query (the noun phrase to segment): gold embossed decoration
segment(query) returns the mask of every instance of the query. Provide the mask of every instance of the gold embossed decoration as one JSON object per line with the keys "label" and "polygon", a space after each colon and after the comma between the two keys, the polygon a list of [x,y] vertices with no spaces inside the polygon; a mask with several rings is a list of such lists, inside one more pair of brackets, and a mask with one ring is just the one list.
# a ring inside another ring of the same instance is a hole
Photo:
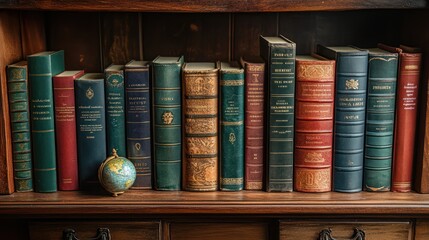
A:
{"label": "gold embossed decoration", "polygon": [[348,79],[350,80],[346,80],[345,84],[346,86],[346,90],[357,90],[359,86],[359,80],[353,79]]}
{"label": "gold embossed decoration", "polygon": [[12,75],[12,78],[10,79],[18,79],[16,80],[20,79],[23,79],[24,77],[23,73],[24,71],[25,70],[21,70],[19,71],[11,71]]}
{"label": "gold embossed decoration", "polygon": [[234,133],[230,133],[229,136],[229,142],[232,144],[234,144],[236,140],[236,137]]}
{"label": "gold embossed decoration", "polygon": [[171,125],[174,118],[174,116],[172,112],[170,111],[165,111],[162,115],[162,119],[164,124],[169,125]]}
{"label": "gold embossed decoration", "polygon": [[92,99],[94,96],[95,95],[93,89],[92,91],[91,87],[89,87],[86,92],[86,96],[88,99]]}
{"label": "gold embossed decoration", "polygon": [[140,143],[136,143],[134,146],[136,150],[140,151],[141,147],[141,144]]}
{"label": "gold embossed decoration", "polygon": [[333,65],[305,65],[301,64],[297,67],[300,68],[296,71],[298,75],[297,77],[300,78],[310,79],[313,78],[317,79],[324,78],[329,78],[334,75],[333,74],[334,69]]}
{"label": "gold embossed decoration", "polygon": [[324,162],[325,160],[322,155],[321,153],[313,152],[315,153],[310,153],[306,154],[304,161],[307,162]]}

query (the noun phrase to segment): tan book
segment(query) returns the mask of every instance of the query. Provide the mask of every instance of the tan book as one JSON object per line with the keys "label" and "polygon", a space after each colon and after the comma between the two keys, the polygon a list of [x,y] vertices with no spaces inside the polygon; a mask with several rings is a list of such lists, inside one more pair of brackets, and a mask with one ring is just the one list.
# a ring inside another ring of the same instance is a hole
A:
{"label": "tan book", "polygon": [[210,63],[185,63],[183,70],[183,94],[184,134],[183,147],[184,145],[183,168],[183,189],[190,191],[216,191],[218,188],[218,167],[219,163],[218,156],[218,69],[215,63]]}

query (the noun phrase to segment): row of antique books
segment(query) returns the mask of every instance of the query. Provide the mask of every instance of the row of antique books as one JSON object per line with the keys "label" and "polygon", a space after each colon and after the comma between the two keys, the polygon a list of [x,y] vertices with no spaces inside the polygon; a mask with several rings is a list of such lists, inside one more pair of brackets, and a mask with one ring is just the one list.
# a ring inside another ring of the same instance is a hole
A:
{"label": "row of antique books", "polygon": [[296,56],[296,44],[283,37],[261,37],[260,42],[261,57],[241,58],[241,62],[219,63],[205,62],[185,63],[183,57],[158,57],[152,61],[131,61],[125,65],[111,65],[102,73],[85,73],[81,71],[64,71],[64,51],[44,52],[28,56],[27,60],[8,66],[8,89],[11,118],[15,187],[18,191],[34,191],[47,192],[93,188],[97,183],[97,169],[113,149],[133,162],[138,173],[133,188],[140,189],[206,191],[224,190],[229,191],[248,190],[321,192],[332,191],[346,192],[373,191],[411,191],[411,185],[421,54],[418,49],[407,47],[394,48],[383,45],[373,49],[317,46],[317,54],[310,56]]}

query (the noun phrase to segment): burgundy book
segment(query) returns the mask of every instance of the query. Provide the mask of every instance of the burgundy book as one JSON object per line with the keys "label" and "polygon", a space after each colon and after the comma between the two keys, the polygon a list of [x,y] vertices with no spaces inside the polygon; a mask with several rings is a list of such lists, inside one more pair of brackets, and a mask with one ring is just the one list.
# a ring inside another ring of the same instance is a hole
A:
{"label": "burgundy book", "polygon": [[417,103],[421,70],[422,54],[419,49],[401,45],[399,48],[395,48],[380,44],[379,47],[388,51],[399,53],[398,81],[397,86],[396,111],[395,120],[392,173],[392,191],[397,192],[411,192],[415,140],[416,130],[417,108]]}
{"label": "burgundy book", "polygon": [[244,186],[246,190],[262,190],[264,185],[263,181],[264,177],[264,109],[265,101],[264,103],[265,64],[264,59],[257,57],[243,57],[241,60],[242,67],[244,68],[245,74],[245,139],[244,143],[245,145],[245,177]]}
{"label": "burgundy book", "polygon": [[57,162],[58,182],[59,190],[78,190],[79,183],[78,178],[77,146],[76,133],[75,105],[74,88],[74,80],[84,74],[84,71],[66,71],[53,77],[54,95],[55,117],[56,146],[57,148]]}
{"label": "burgundy book", "polygon": [[295,140],[294,185],[295,191],[308,192],[324,192],[331,191],[332,176],[332,156],[334,104],[335,61],[325,59],[319,56],[316,55],[312,56],[296,56],[296,87]]}

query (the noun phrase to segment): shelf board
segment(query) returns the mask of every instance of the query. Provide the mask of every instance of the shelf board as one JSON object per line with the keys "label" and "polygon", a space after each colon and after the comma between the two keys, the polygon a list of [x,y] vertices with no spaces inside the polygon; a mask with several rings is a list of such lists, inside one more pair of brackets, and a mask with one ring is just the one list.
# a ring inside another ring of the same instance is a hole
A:
{"label": "shelf board", "polygon": [[322,214],[376,216],[399,216],[414,215],[414,217],[429,215],[429,195],[414,193],[394,193],[390,192],[380,193],[363,192],[350,194],[333,192],[325,193],[275,193],[244,191],[238,192],[195,192],[175,191],[171,192],[131,190],[117,197],[112,197],[104,193],[91,193],[78,191],[49,193],[15,193],[11,195],[0,196],[0,215],[44,215],[55,214],[74,215],[78,214],[99,215],[106,214],[113,215],[136,214],[158,215],[191,214],[214,215],[228,214],[241,215],[245,214],[256,215],[286,215],[301,214],[313,215]]}
{"label": "shelf board", "polygon": [[244,1],[238,0],[219,0],[215,1],[211,0],[148,0],[144,1],[140,0],[126,0],[122,1],[106,0],[58,0],[54,1],[50,0],[0,0],[0,9],[3,8],[27,10],[48,10],[71,11],[124,11],[147,12],[277,12],[300,11],[316,11],[339,10],[372,9],[398,9],[425,8],[427,4],[425,0],[344,0],[340,1],[334,0],[249,0]]}

